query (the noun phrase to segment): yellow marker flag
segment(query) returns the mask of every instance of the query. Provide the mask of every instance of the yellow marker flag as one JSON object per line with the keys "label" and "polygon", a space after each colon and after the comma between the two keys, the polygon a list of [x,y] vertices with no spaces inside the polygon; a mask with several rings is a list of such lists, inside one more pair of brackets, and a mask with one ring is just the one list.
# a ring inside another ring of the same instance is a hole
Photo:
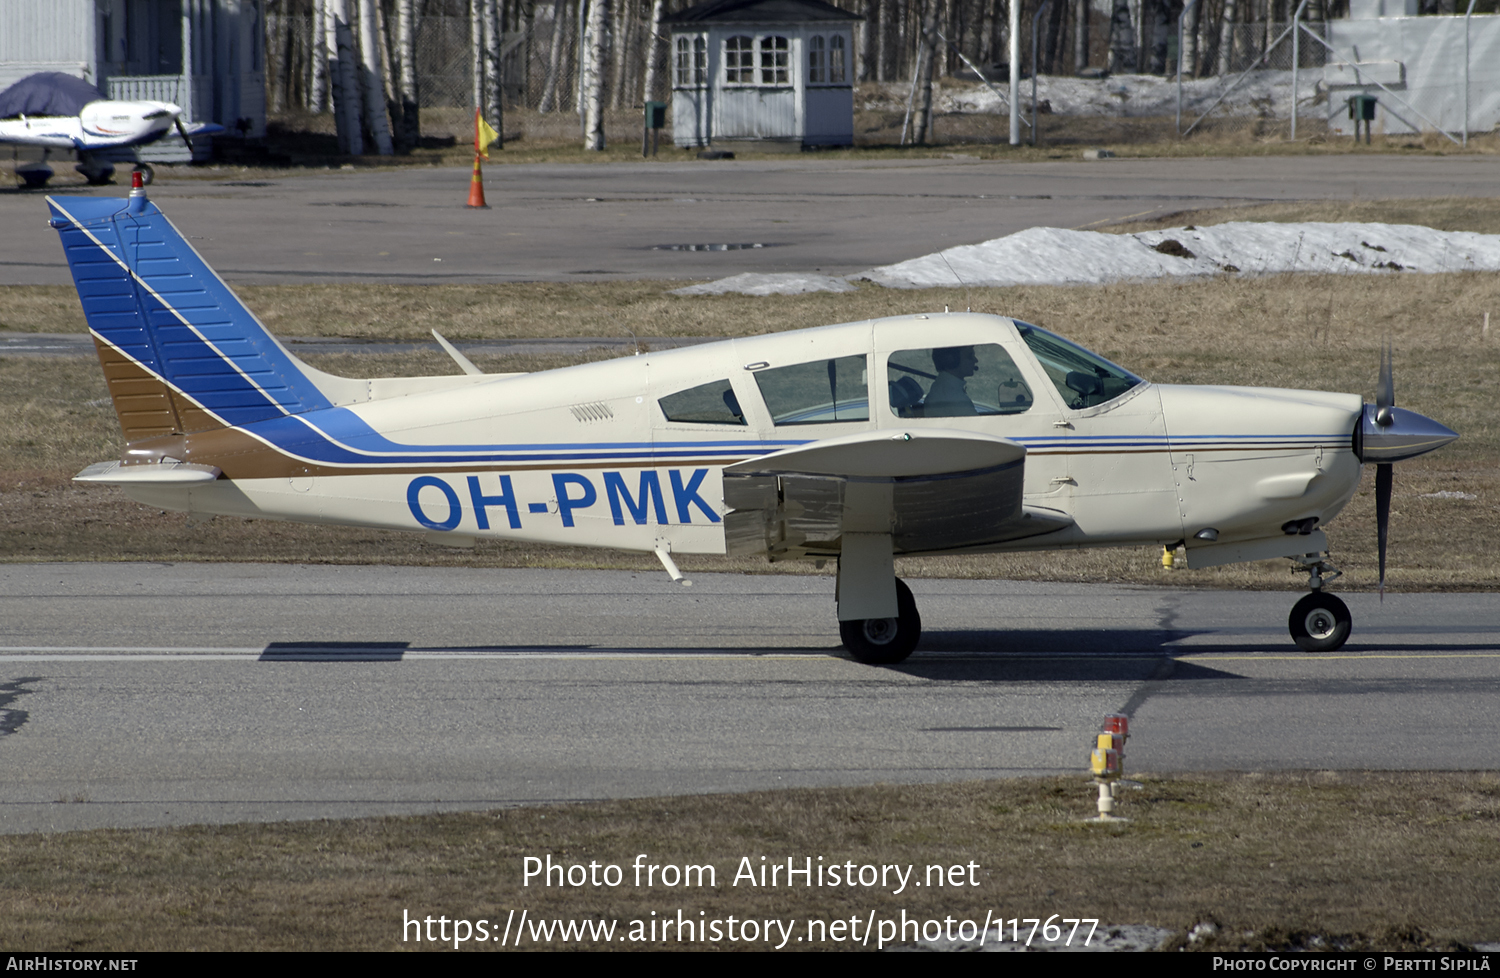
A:
{"label": "yellow marker flag", "polygon": [[475,117],[475,149],[477,154],[488,160],[488,146],[501,137],[482,117],[480,111],[476,108]]}

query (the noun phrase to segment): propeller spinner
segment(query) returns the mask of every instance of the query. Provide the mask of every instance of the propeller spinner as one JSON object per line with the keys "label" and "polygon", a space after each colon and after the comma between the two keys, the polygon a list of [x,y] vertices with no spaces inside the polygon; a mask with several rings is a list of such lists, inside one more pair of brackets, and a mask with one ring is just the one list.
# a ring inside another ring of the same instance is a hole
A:
{"label": "propeller spinner", "polygon": [[1388,342],[1383,351],[1375,405],[1366,404],[1357,433],[1357,454],[1362,462],[1376,464],[1376,504],[1380,595],[1383,602],[1390,508],[1393,485],[1393,463],[1425,454],[1458,438],[1458,434],[1445,426],[1420,414],[1395,407],[1395,399],[1391,348]]}

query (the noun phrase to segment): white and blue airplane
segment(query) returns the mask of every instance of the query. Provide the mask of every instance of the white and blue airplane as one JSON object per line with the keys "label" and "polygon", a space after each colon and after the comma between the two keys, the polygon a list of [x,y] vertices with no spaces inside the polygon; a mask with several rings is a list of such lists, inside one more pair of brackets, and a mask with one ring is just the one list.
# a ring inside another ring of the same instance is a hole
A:
{"label": "white and blue airplane", "polygon": [[[147,100],[125,101],[103,99],[85,104],[77,116],[22,116],[12,119],[0,119],[0,145],[34,146],[49,150],[71,150],[77,153],[79,170],[91,184],[105,184],[114,173],[114,166],[103,154],[107,151],[146,145],[164,138],[174,130],[190,145],[192,137],[223,132],[225,127],[212,123],[186,123],[181,120],[182,109],[171,103]],[[30,186],[42,187],[52,175],[52,169],[43,163],[24,168],[20,173]],[[149,183],[153,174],[149,163],[137,163],[135,168]]]}
{"label": "white and blue airplane", "polygon": [[677,580],[676,554],[760,554],[771,560],[837,561],[836,607],[843,644],[862,663],[899,663],[918,645],[922,623],[911,592],[894,574],[898,555],[1184,545],[1189,568],[1289,556],[1306,568],[1310,589],[1289,616],[1291,636],[1307,651],[1336,650],[1351,631],[1348,607],[1322,586],[1336,576],[1322,529],[1354,496],[1363,464],[1377,464],[1382,588],[1393,462],[1432,450],[1458,436],[1433,420],[1395,407],[1387,358],[1376,405],[1351,394],[1153,384],[1048,330],[1006,317],[965,313],[911,315],[769,334],[528,374],[484,374],[439,337],[464,372],[453,376],[364,380],[333,376],[302,363],[268,333],[138,187],[128,199],[48,198],[125,437],[122,458],[89,466],[78,481],[121,486],[132,499],[169,510],[416,531],[450,543],[496,538],[652,552]]}

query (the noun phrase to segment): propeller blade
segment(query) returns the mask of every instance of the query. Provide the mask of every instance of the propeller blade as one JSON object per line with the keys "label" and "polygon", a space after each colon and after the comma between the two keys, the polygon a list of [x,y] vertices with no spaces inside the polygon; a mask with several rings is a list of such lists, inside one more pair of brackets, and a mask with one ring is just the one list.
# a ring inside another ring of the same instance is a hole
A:
{"label": "propeller blade", "polygon": [[178,132],[187,144],[191,147],[191,140],[187,130],[180,116],[174,119],[174,124]]}
{"label": "propeller blade", "polygon": [[1393,483],[1393,466],[1390,462],[1376,465],[1376,504],[1380,600],[1383,604],[1390,509]]}
{"label": "propeller blade", "polygon": [[1392,349],[1388,340],[1382,352],[1380,372],[1378,383],[1376,404],[1377,408],[1389,408],[1395,406],[1392,361]]}

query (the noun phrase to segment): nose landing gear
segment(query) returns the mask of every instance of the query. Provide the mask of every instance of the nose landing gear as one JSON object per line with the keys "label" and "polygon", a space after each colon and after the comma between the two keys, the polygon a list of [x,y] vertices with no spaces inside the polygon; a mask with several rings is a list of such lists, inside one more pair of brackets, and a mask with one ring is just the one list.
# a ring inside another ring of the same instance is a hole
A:
{"label": "nose landing gear", "polygon": [[1308,652],[1330,652],[1342,647],[1348,639],[1352,625],[1352,617],[1345,603],[1337,596],[1323,592],[1323,585],[1341,576],[1341,572],[1319,554],[1310,554],[1296,559],[1307,568],[1311,591],[1295,604],[1289,616],[1289,629],[1291,636],[1299,647]]}

